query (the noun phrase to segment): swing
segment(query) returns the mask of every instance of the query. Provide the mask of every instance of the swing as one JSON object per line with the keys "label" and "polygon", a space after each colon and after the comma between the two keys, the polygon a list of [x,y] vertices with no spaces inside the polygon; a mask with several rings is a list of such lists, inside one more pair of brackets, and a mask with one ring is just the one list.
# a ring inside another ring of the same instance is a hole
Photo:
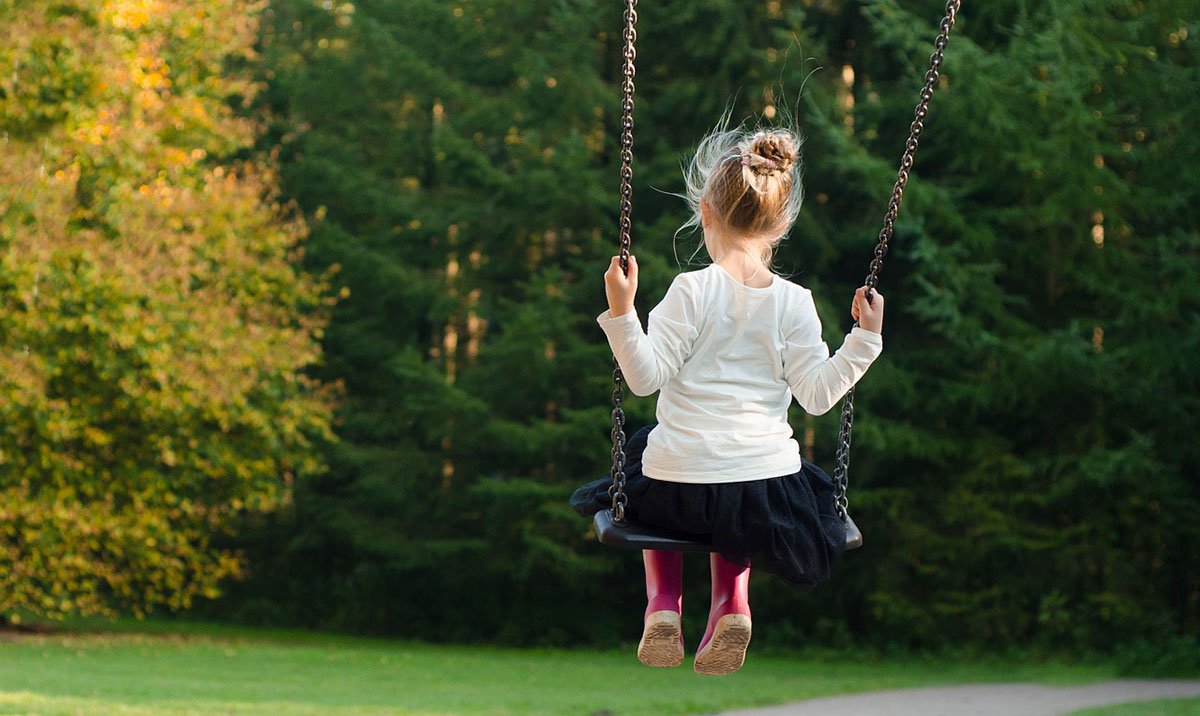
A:
{"label": "swing", "polygon": [[[624,413],[622,404],[624,396],[622,372],[614,355],[613,361],[612,462],[610,473],[613,483],[609,490],[612,506],[595,514],[592,523],[598,539],[604,545],[620,548],[704,552],[716,551],[712,544],[686,535],[674,534],[635,523],[624,514],[629,497],[625,494]],[[866,298],[871,303],[883,258],[886,254],[932,95],[938,80],[944,50],[962,0],[948,0],[919,100],[884,221],[865,282],[868,287]],[[631,217],[633,120],[637,0],[625,0],[624,22],[623,81],[619,233],[621,266],[627,273],[631,244]],[[853,414],[853,399],[855,390],[853,386],[844,395],[833,479],[836,510],[845,527],[847,550],[862,547],[863,535],[849,515],[846,495]]]}

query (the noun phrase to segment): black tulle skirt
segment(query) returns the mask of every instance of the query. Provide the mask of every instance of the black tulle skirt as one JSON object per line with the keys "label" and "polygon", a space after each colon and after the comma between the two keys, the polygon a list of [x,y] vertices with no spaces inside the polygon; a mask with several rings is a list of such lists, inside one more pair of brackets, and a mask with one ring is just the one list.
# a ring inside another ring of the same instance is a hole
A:
{"label": "black tulle skirt", "polygon": [[[626,470],[627,515],[637,523],[712,541],[718,552],[728,561],[771,572],[806,590],[829,578],[831,569],[845,549],[845,527],[835,511],[833,478],[805,459],[801,470],[789,475],[750,481],[708,484],[679,483],[652,479],[641,474],[642,453],[653,424],[634,433],[625,444]],[[612,479],[606,476],[577,488],[570,501],[576,511],[587,517],[612,506],[608,491]]]}

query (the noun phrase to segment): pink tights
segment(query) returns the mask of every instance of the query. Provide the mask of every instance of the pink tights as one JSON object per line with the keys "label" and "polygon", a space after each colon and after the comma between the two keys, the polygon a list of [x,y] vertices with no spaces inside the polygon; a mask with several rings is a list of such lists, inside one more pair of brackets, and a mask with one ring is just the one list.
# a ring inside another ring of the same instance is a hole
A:
{"label": "pink tights", "polygon": [[[749,568],[727,561],[715,552],[710,555],[712,586],[710,608],[707,629],[699,647],[703,648],[711,637],[717,621],[723,616],[734,613],[750,615],[748,595]],[[643,550],[646,579],[647,602],[646,616],[653,612],[667,610],[680,612],[682,599],[682,553],[677,551]]]}

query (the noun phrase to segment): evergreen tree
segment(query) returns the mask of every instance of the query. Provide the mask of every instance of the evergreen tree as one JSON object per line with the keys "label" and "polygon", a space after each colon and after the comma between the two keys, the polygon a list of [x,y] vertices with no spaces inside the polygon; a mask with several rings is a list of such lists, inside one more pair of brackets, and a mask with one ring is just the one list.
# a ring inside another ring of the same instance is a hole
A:
{"label": "evergreen tree", "polygon": [[[900,643],[934,645],[949,639],[1107,647],[1139,637],[1197,633],[1197,593],[1186,577],[1196,569],[1196,457],[1179,433],[1190,429],[1195,378],[1184,368],[1191,340],[1184,307],[1193,304],[1197,224],[1187,205],[1195,169],[1186,149],[1195,122],[1187,109],[1199,66],[1182,5],[1057,3],[1052,6],[969,8],[951,49],[883,278],[890,297],[886,358],[862,383],[854,469],[859,522],[881,545],[849,560],[830,602],[846,605],[845,617],[855,633],[880,633]],[[811,231],[834,242],[849,216],[872,217],[865,188],[885,196],[879,154],[900,146],[929,35],[926,21],[889,2],[867,3],[857,27],[870,28],[846,53],[849,101],[816,101],[807,120],[817,131],[808,145],[839,156],[834,163],[816,162],[808,184],[819,200],[798,235]]]}
{"label": "evergreen tree", "polygon": [[[1015,2],[966,7],[951,44],[879,289],[890,299],[884,354],[860,384],[849,500],[868,546],[847,555],[834,580],[810,595],[756,579],[755,599],[766,639],[922,645],[970,640],[1104,646],[1146,635],[1197,634],[1195,483],[1195,378],[1186,370],[1194,340],[1197,219],[1192,215],[1197,31],[1181,3],[1066,1],[1034,7]],[[439,638],[561,641],[621,639],[641,588],[638,560],[598,548],[564,503],[572,486],[606,471],[609,359],[594,318],[604,306],[600,276],[615,245],[620,6],[488,2],[332,3],[280,0],[264,35],[267,106],[277,118],[268,147],[280,141],[285,190],[314,218],[312,268],[337,264],[349,292],[325,337],[326,377],[348,386],[330,473],[300,490],[295,512],[255,533],[259,576],[240,601],[286,619]],[[828,343],[836,349],[849,328],[848,298],[865,275],[943,7],[931,1],[906,10],[893,0],[788,4],[652,3],[640,7],[634,249],[644,270],[638,305],[648,312],[697,246],[698,237],[674,236],[684,218],[679,163],[729,104],[734,118],[796,119],[804,135],[806,205],[778,260],[783,271],[815,292]],[[831,469],[838,415],[805,416],[796,408],[792,417],[806,457]],[[628,400],[633,425],[652,420],[654,399]],[[547,611],[565,630],[544,632]],[[704,575],[689,569],[694,594]]]}
{"label": "evergreen tree", "polygon": [[[456,8],[441,2],[326,4],[276,2],[265,35],[266,109],[278,118],[267,146],[280,141],[284,188],[313,218],[308,263],[319,271],[335,263],[347,292],[325,337],[326,379],[342,381],[347,388],[329,474],[302,487],[288,520],[263,522],[254,543],[263,551],[258,580],[243,588],[248,596],[262,590],[298,612],[276,618],[467,639],[478,629],[496,630],[522,600],[499,600],[480,609],[479,584],[513,594],[540,590],[547,605],[560,600],[548,579],[557,575],[579,593],[603,567],[572,553],[582,542],[584,528],[565,504],[562,485],[594,468],[603,448],[603,371],[605,351],[590,335],[574,289],[580,264],[595,264],[598,227],[608,223],[602,157],[613,150],[605,125],[614,94],[595,69],[606,46],[594,38],[601,16],[592,5],[546,10],[540,4],[480,3]],[[427,613],[429,622],[415,625],[397,606],[397,593]],[[595,303],[596,285],[588,285],[588,302]]]}

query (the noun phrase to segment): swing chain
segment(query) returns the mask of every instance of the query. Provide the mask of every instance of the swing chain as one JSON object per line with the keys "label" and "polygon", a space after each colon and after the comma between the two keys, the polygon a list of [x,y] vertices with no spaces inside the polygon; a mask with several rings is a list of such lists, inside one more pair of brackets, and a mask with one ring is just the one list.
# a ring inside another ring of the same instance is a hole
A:
{"label": "swing chain", "polygon": [[621,197],[619,226],[620,260],[622,269],[627,273],[631,242],[632,179],[633,173],[634,86],[636,50],[635,43],[637,36],[635,26],[637,19],[636,0],[626,0],[623,57],[621,158],[620,181],[620,193]]}
{"label": "swing chain", "polygon": [[611,452],[613,485],[610,486],[609,491],[615,522],[622,522],[628,499],[624,492],[626,477],[624,447],[626,436],[623,429],[625,420],[622,404],[623,398],[623,376],[614,356],[613,380],[615,385],[613,393],[612,427],[611,436],[613,447]]}
{"label": "swing chain", "polygon": [[[635,75],[637,0],[625,0],[623,61],[620,190],[621,199],[619,224],[620,262],[622,269],[627,275],[631,244],[631,213],[632,207],[634,79]],[[625,417],[623,409],[624,385],[622,372],[614,355],[613,360],[613,379],[614,383],[611,438],[612,442],[612,465],[610,474],[613,482],[609,489],[614,522],[623,523],[628,498],[624,491],[626,482],[624,449],[626,438],[624,430]]]}
{"label": "swing chain", "polygon": [[[888,208],[865,283],[868,287],[866,296],[869,303],[873,297],[883,259],[888,250],[894,227],[928,110],[928,106],[940,76],[940,68],[943,62],[943,53],[948,43],[950,33],[961,5],[961,0],[948,0],[945,15],[940,24],[940,33],[935,41],[935,49],[930,58],[930,67],[924,76],[925,83],[914,111],[915,118],[912,123]],[[834,476],[835,489],[834,494],[837,513],[844,523],[848,518],[848,500],[846,496],[849,469],[854,390],[853,385],[847,392],[843,400]]]}

